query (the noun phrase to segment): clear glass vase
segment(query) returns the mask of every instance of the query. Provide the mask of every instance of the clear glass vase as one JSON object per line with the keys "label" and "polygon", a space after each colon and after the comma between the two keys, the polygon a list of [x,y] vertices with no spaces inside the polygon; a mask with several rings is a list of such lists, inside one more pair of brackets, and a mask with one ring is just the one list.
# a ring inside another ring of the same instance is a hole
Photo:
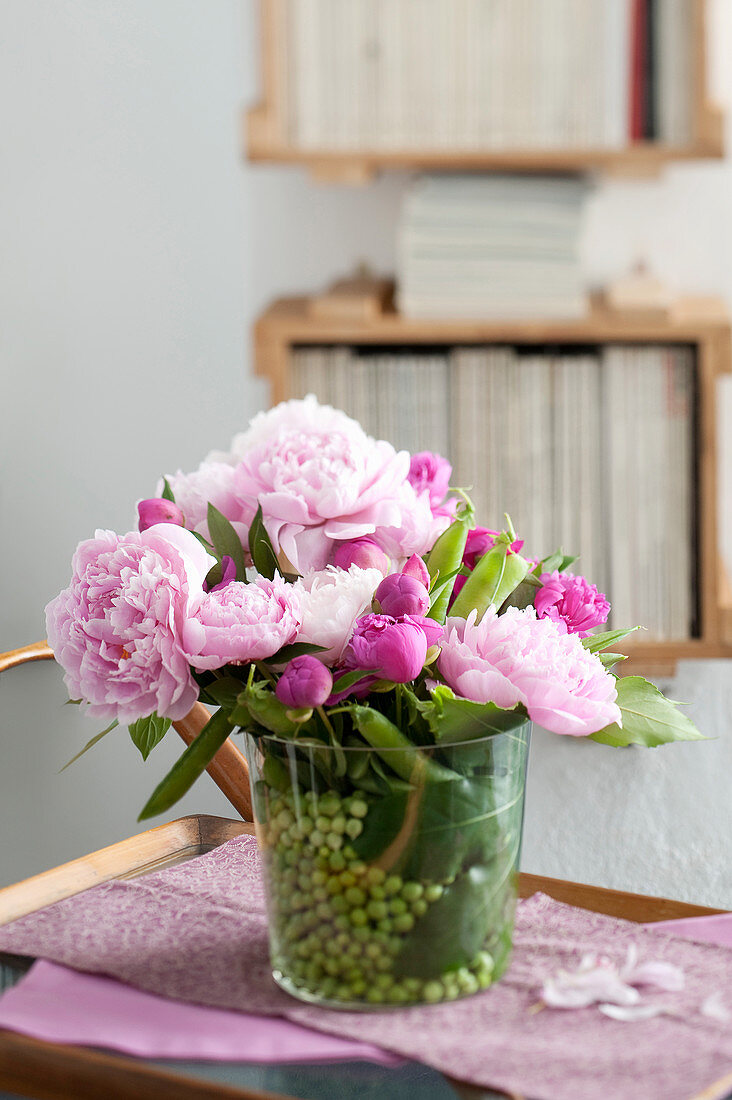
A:
{"label": "clear glass vase", "polygon": [[246,734],[256,829],[264,867],[273,973],[278,985],[297,998],[334,1007],[373,1008],[450,1000],[485,989],[504,973],[510,958],[521,840],[530,722],[507,731],[463,742],[395,749],[348,747]]}

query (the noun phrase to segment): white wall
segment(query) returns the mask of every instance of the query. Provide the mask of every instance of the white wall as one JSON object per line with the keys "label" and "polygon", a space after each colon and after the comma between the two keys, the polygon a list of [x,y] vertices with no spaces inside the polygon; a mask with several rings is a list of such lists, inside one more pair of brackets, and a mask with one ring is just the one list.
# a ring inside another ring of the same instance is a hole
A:
{"label": "white wall", "polygon": [[[0,650],[43,636],[42,606],[68,581],[70,554],[98,526],[129,529],[135,499],[150,494],[160,471],[193,467],[210,447],[222,446],[267,400],[264,384],[251,377],[248,326],[255,315],[275,294],[314,288],[364,258],[378,271],[393,268],[395,226],[406,177],[395,173],[362,190],[315,186],[298,169],[249,167],[239,157],[239,107],[257,97],[254,0],[4,0],[0,12],[0,346],[3,404],[0,497]],[[674,689],[714,741],[648,752],[610,749],[536,733],[532,754],[525,850],[527,870],[732,906],[732,811],[728,794],[732,762],[730,665],[724,661],[682,666]],[[123,731],[117,731],[61,777],[57,770],[100,726],[62,704],[65,694],[59,671],[51,664],[26,667],[4,676],[0,685],[0,885],[135,832],[138,808],[180,749],[172,735],[144,766]],[[680,290],[720,292],[732,306],[731,226],[732,162],[674,167],[658,182],[602,182],[590,204],[585,250],[588,275],[598,279],[624,271],[640,252]],[[732,45],[732,10],[726,0],[715,0],[712,39],[713,78],[720,97],[732,107],[732,73],[723,66]],[[228,805],[206,778],[176,812],[229,812]],[[723,485],[727,491],[732,458],[725,450]]]}

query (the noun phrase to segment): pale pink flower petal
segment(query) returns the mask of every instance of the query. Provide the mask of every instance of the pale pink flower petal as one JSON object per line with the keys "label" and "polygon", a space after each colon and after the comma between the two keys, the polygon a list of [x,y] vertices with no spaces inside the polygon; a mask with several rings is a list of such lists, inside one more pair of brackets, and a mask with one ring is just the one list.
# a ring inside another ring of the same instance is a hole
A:
{"label": "pale pink flower petal", "polygon": [[510,608],[501,616],[490,606],[478,624],[475,610],[465,619],[449,617],[438,666],[447,683],[457,694],[479,702],[492,702],[509,709],[519,703],[524,705],[532,719],[553,732],[575,736],[585,736],[621,719],[614,678],[606,671],[598,657],[583,647],[578,637],[563,631],[550,619],[537,619],[534,608]]}
{"label": "pale pink flower petal", "polygon": [[243,663],[271,656],[294,639],[301,622],[300,601],[294,587],[278,576],[271,580],[260,578],[251,583],[234,581],[222,588],[211,591],[202,597],[194,613],[183,625],[182,639],[186,655],[193,667],[200,670],[215,669],[232,662]]}
{"label": "pale pink flower petal", "polygon": [[644,963],[638,964],[637,959],[637,946],[633,944],[629,946],[627,962],[620,973],[623,980],[635,986],[650,986],[664,991],[675,992],[683,990],[685,983],[684,973],[678,966],[662,961],[654,961],[650,960]]}
{"label": "pale pink flower petal", "polygon": [[598,1004],[599,1011],[608,1017],[623,1022],[635,1022],[645,1020],[666,1013],[666,1009],[661,1005],[640,1004],[624,1006],[613,1003]]}
{"label": "pale pink flower petal", "polygon": [[352,635],[356,620],[370,608],[374,591],[383,578],[380,569],[362,569],[353,564],[348,571],[330,566],[323,570],[310,573],[296,582],[294,586],[300,601],[302,624],[296,640],[324,646],[325,651],[315,655],[329,666],[340,660]]}
{"label": "pale pink flower petal", "polygon": [[716,991],[709,995],[702,1004],[700,1010],[701,1014],[708,1018],[715,1020],[721,1023],[727,1023],[732,1021],[732,1012],[728,1009],[723,1001],[720,992]]}
{"label": "pale pink flower petal", "polygon": [[608,960],[602,959],[598,961],[592,956],[585,956],[577,970],[572,972],[560,970],[556,976],[545,981],[542,988],[541,999],[549,1007],[565,1009],[576,1009],[599,1003],[609,1003],[626,1006],[635,1005],[641,1000],[638,991],[622,981],[616,968]]}

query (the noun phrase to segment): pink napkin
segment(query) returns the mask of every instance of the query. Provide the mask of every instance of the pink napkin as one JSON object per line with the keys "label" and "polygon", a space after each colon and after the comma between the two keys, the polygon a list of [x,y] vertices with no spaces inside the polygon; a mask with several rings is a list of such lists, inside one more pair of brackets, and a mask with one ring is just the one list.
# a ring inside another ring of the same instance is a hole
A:
{"label": "pink napkin", "polygon": [[390,1066],[401,1064],[402,1058],[366,1043],[340,1038],[275,1017],[259,1016],[188,1004],[141,991],[110,978],[81,973],[43,960],[36,962],[26,976],[0,998],[0,1026],[50,1042],[108,1048],[141,1057],[263,1063],[366,1060]]}
{"label": "pink napkin", "polygon": [[687,918],[683,918],[646,925],[646,927],[657,928],[664,932],[702,942],[716,944],[732,948],[732,912],[713,915]]}
{"label": "pink napkin", "polygon": [[[240,837],[196,860],[138,880],[108,883],[0,929],[0,950],[42,956],[99,973],[111,974],[140,987],[170,997],[249,1012],[277,1015],[324,1032],[371,1043],[425,1063],[441,1071],[482,1086],[523,1092],[539,1100],[635,1100],[639,1097],[684,1100],[732,1073],[732,1029],[729,1024],[700,1014],[701,1003],[715,991],[727,999],[732,988],[732,951],[562,905],[538,894],[518,909],[514,960],[506,977],[489,991],[454,1003],[378,1013],[331,1011],[293,1001],[275,986],[269,973],[262,883],[254,838]],[[585,952],[607,955],[614,961],[621,962],[633,943],[641,960],[666,960],[683,968],[687,980],[683,992],[656,994],[671,1014],[629,1024],[605,1018],[595,1009],[532,1012],[543,979],[561,967],[574,968]],[[721,1087],[709,1097],[726,1094]]]}

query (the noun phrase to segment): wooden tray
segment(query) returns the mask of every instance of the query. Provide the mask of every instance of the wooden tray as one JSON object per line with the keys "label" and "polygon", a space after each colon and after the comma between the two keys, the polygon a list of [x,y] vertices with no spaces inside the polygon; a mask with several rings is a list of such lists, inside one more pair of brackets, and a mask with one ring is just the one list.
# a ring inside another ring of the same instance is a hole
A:
{"label": "wooden tray", "polygon": [[[361,1062],[280,1066],[242,1063],[155,1062],[83,1048],[53,1044],[0,1030],[0,1088],[17,1095],[57,1100],[73,1097],[82,1100],[147,1100],[235,1100],[292,1100],[360,1100],[371,1095],[379,1100],[399,1100],[408,1095],[419,1096],[420,1100],[491,1100],[505,1095],[456,1082],[418,1063],[409,1063],[397,1070]],[[111,879],[130,878],[179,863],[210,850],[236,836],[254,831],[253,824],[199,814],[174,821],[9,887],[0,890],[0,925]],[[520,895],[525,897],[539,890],[569,904],[641,922],[722,912],[712,909],[530,875],[520,875]],[[21,974],[26,967],[21,960],[0,956],[7,973]]]}

